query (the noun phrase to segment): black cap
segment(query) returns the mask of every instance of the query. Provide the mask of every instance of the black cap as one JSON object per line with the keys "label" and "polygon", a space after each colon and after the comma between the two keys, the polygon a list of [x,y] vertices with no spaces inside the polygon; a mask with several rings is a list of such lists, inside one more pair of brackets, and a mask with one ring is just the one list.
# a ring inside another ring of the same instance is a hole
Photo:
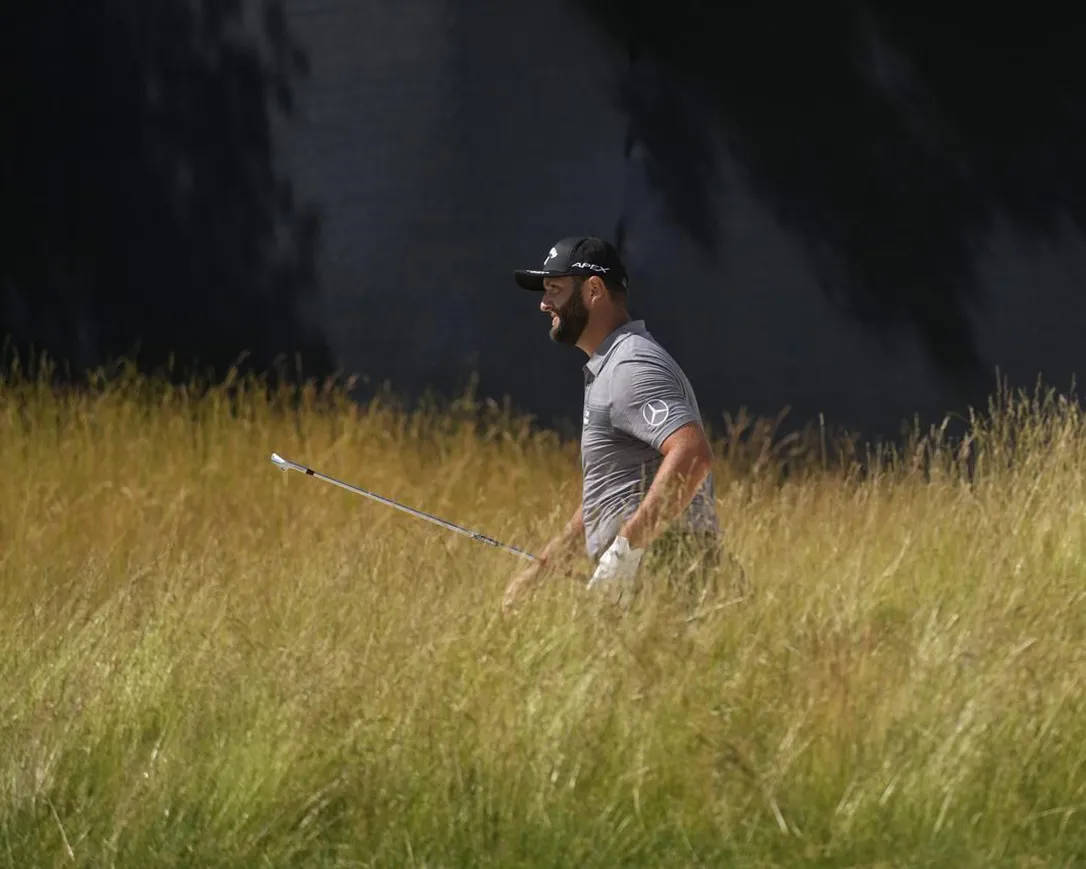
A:
{"label": "black cap", "polygon": [[543,291],[543,278],[575,275],[582,276],[597,276],[616,283],[624,289],[628,288],[628,276],[617,251],[613,245],[597,237],[569,237],[559,241],[550,249],[541,269],[518,270],[514,272],[517,284],[526,290]]}

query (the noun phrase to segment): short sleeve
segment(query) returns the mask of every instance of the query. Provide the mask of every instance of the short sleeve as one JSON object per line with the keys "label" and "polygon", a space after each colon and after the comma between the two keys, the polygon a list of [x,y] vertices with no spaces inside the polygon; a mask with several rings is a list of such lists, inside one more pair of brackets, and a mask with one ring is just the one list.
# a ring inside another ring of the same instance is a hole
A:
{"label": "short sleeve", "polygon": [[632,436],[658,450],[666,438],[689,422],[700,422],[700,418],[689,397],[680,376],[666,360],[647,354],[639,354],[633,357],[619,361],[613,375],[611,401],[611,420],[614,428]]}

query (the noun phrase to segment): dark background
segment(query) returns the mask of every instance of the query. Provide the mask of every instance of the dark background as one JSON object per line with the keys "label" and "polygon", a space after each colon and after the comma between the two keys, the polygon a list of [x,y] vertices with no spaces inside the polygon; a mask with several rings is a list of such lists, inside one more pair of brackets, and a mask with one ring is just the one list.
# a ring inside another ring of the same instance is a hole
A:
{"label": "dark background", "polygon": [[710,422],[743,406],[769,416],[788,406],[794,425],[823,414],[832,422],[886,434],[914,412],[930,416],[984,402],[999,372],[1017,385],[1045,381],[1065,390],[1082,364],[1086,268],[1086,84],[1080,27],[1038,11],[905,13],[901,3],[719,4],[551,0],[534,4],[370,0],[75,0],[21,5],[5,12],[1,37],[6,133],[0,140],[4,218],[0,264],[0,332],[13,348],[48,352],[74,373],[126,354],[150,370],[173,358],[176,370],[283,365],[307,375],[359,373],[361,398],[384,381],[408,396],[430,387],[454,394],[477,372],[482,395],[505,396],[549,422],[578,418],[580,402],[579,352],[550,345],[536,298],[512,285],[511,269],[538,264],[557,237],[590,232],[617,240],[630,264],[634,310],[688,371]]}

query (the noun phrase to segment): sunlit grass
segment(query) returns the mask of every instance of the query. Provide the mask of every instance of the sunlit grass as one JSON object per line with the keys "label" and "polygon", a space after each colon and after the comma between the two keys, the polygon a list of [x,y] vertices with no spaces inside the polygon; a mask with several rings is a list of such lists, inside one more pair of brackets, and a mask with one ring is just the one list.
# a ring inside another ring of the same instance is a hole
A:
{"label": "sunlit grass", "polygon": [[569,580],[554,580],[512,616],[500,613],[501,591],[520,561],[301,475],[275,472],[267,457],[273,451],[527,549],[538,549],[577,504],[578,448],[500,407],[470,400],[408,413],[385,399],[360,408],[335,389],[276,390],[247,379],[205,389],[174,387],[126,373],[72,391],[8,373],[0,387],[0,862],[10,866],[563,865],[1083,865],[1086,848],[1086,422],[1076,404],[1051,397],[1006,397],[962,447],[933,435],[861,465],[791,457],[788,471],[758,437],[718,442],[718,505],[730,548],[747,569],[752,591],[740,600],[729,587],[699,610],[651,590],[624,616],[597,606]]}

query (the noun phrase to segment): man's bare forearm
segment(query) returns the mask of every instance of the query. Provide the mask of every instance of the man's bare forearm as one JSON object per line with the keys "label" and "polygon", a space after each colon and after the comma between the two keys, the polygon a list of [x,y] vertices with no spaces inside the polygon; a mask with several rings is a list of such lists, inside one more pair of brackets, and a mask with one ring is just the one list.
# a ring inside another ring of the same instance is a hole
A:
{"label": "man's bare forearm", "polygon": [[649,489],[638,508],[623,525],[618,534],[627,539],[633,549],[644,549],[665,526],[680,515],[689,505],[711,469],[711,455],[706,444],[694,438],[690,438],[669,451],[664,457]]}
{"label": "man's bare forearm", "polygon": [[539,555],[539,562],[541,567],[548,568],[569,558],[578,544],[582,541],[584,532],[583,515],[583,508],[580,504],[574,514],[558,535],[548,542]]}

